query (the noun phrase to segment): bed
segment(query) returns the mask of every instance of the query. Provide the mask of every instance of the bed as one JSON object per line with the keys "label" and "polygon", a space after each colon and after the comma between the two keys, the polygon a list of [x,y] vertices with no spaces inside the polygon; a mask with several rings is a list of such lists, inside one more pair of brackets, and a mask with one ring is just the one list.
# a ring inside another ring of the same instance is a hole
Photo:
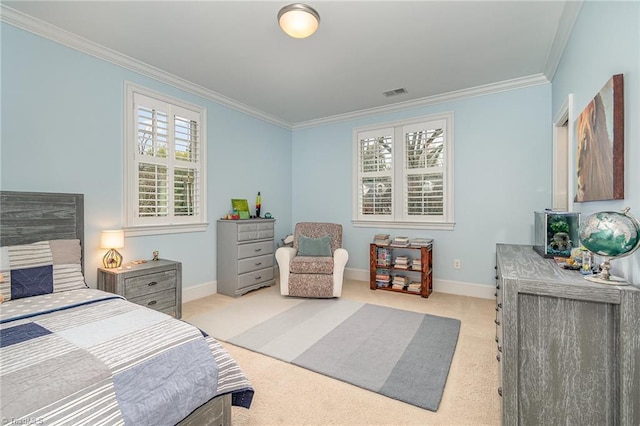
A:
{"label": "bed", "polygon": [[253,397],[251,384],[235,361],[217,341],[191,325],[164,314],[129,302],[117,295],[88,288],[84,280],[84,215],[82,194],[67,194],[0,191],[0,292],[5,300],[0,305],[0,410],[3,424],[74,424],[108,425],[117,424],[150,425],[231,425],[231,405],[249,408]]}

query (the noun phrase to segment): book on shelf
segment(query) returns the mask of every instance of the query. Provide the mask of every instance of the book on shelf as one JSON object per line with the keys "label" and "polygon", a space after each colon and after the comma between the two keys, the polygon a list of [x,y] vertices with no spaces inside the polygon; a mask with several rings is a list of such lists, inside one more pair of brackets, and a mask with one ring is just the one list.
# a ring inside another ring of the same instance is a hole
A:
{"label": "book on shelf", "polygon": [[408,247],[410,243],[409,237],[405,237],[399,236],[397,237],[393,237],[395,238],[391,241],[390,246],[395,247]]}
{"label": "book on shelf", "polygon": [[390,244],[390,235],[388,234],[376,234],[374,237],[373,243],[377,245],[385,246]]}
{"label": "book on shelf", "polygon": [[421,260],[419,259],[413,259],[411,263],[411,269],[416,270],[421,270],[422,268]]}
{"label": "book on shelf", "polygon": [[421,247],[430,245],[433,241],[433,239],[423,238],[413,238],[411,239],[410,240],[410,245],[416,247]]}
{"label": "book on shelf", "polygon": [[391,264],[392,254],[390,250],[383,248],[379,247],[375,249],[377,250],[376,257],[376,261],[378,265],[390,266]]}
{"label": "book on shelf", "polygon": [[410,260],[408,257],[404,256],[398,256],[395,258],[394,267],[396,268],[405,269],[409,269],[409,264]]}

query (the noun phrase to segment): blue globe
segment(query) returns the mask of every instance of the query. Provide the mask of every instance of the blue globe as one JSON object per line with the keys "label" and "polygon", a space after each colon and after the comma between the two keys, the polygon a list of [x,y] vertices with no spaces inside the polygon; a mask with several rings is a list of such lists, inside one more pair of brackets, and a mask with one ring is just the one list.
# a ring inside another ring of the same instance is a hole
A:
{"label": "blue globe", "polygon": [[579,233],[582,245],[592,252],[601,256],[612,258],[625,256],[630,254],[640,247],[640,223],[632,216],[628,214],[628,208],[623,213],[607,211],[595,213],[589,216],[581,222]]}

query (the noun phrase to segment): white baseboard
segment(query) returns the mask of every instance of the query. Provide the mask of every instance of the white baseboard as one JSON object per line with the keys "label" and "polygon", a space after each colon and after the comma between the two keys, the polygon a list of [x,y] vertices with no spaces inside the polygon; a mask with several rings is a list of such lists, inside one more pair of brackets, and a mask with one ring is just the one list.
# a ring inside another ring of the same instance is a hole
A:
{"label": "white baseboard", "polygon": [[194,300],[209,296],[217,293],[217,282],[213,281],[215,282],[206,283],[188,287],[182,289],[182,303],[186,303]]}
{"label": "white baseboard", "polygon": [[[494,299],[495,287],[480,284],[445,280],[434,279],[433,286],[433,291],[437,292],[460,295],[488,299]],[[353,280],[369,282],[370,276],[370,272],[367,270],[360,270],[347,268],[345,271],[345,277]]]}

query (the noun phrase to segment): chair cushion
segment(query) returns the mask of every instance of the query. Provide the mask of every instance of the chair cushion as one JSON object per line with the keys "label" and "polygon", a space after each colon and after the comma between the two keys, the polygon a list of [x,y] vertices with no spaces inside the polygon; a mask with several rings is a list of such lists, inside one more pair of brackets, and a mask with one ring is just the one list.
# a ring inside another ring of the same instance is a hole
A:
{"label": "chair cushion", "polygon": [[327,274],[331,275],[333,272],[333,257],[305,256],[295,256],[290,262],[289,268],[291,273],[296,274]]}
{"label": "chair cushion", "polygon": [[331,235],[325,235],[319,238],[312,238],[301,235],[300,234],[298,242],[298,256],[332,256],[331,243]]}

